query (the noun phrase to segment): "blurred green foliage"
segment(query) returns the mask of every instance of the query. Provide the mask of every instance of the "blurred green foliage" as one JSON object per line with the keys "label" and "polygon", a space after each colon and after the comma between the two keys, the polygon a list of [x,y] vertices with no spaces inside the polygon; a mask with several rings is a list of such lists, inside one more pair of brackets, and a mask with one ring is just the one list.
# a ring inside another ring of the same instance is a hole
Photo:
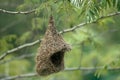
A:
{"label": "blurred green foliage", "polygon": [[[18,0],[0,0],[0,8],[12,11],[26,11],[31,10],[36,8],[36,12],[27,15],[19,14],[13,15],[5,13],[0,13],[0,55],[1,55],[6,51],[14,48],[20,45],[34,41],[43,37],[48,24],[49,15],[52,13],[54,17],[56,26],[58,31],[64,30],[65,29],[70,28],[83,22],[90,22],[96,20],[101,17],[113,13],[120,11],[120,0]],[[95,23],[87,25],[83,27],[72,32],[70,32],[63,34],[64,39],[72,46],[72,50],[65,55],[65,67],[71,68],[74,67],[95,67],[99,66],[112,67],[120,67],[120,16],[118,15],[119,16],[115,16],[103,19],[100,20]],[[82,71],[78,70],[74,71],[64,71],[45,77],[31,77],[21,79],[23,80],[120,80],[120,71],[107,71],[105,68],[104,70],[88,71]],[[31,72],[35,72],[35,57],[29,57],[31,58],[27,58],[18,60],[13,60],[13,61],[2,64],[0,64],[0,78],[2,78],[6,76],[11,76],[28,73]],[[4,60],[8,60],[12,58],[21,56],[22,55],[28,55],[32,54],[36,55],[39,44],[38,44],[31,47],[28,47],[21,50],[17,51],[12,54],[7,56]]]}

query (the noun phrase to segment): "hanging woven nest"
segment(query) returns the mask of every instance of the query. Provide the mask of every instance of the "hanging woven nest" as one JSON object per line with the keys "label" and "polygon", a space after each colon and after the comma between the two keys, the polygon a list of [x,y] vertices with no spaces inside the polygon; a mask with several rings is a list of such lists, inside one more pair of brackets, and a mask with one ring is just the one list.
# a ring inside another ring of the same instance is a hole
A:
{"label": "hanging woven nest", "polygon": [[49,22],[49,24],[44,37],[38,50],[38,53],[36,57],[36,70],[38,74],[43,76],[48,75],[52,73],[55,73],[60,71],[64,69],[64,54],[65,52],[70,50],[70,48],[71,50],[70,45],[67,44],[62,37],[57,31],[54,24],[53,18],[51,15]]}

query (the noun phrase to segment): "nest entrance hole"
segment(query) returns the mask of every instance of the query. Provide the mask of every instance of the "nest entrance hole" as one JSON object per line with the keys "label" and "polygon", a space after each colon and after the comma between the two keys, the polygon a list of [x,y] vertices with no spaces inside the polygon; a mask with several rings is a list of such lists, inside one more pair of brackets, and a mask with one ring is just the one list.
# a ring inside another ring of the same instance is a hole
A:
{"label": "nest entrance hole", "polygon": [[50,57],[51,62],[57,67],[61,65],[62,63],[63,58],[64,56],[64,52],[63,51],[59,51],[55,53]]}

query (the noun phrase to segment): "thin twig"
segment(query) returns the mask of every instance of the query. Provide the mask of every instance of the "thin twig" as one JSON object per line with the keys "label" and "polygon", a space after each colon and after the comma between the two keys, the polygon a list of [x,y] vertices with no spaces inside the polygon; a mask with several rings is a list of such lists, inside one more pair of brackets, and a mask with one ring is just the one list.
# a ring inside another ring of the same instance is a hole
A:
{"label": "thin twig", "polygon": [[[120,12],[115,12],[117,13],[113,13],[106,15],[108,16],[103,16],[94,21],[90,22],[83,23],[76,25],[78,26],[74,26],[71,28],[69,28],[59,32],[61,34],[73,31],[77,29],[78,28],[80,28],[86,25],[93,23],[95,23],[101,19],[107,18],[110,17],[115,16],[120,14]],[[24,48],[30,46],[32,46],[40,42],[42,40],[37,40],[31,43],[25,44],[13,49],[6,51],[8,52],[2,53],[4,54],[0,56],[0,60],[4,59],[4,57],[11,53]]]}
{"label": "thin twig", "polygon": [[[99,67],[80,67],[76,68],[78,67],[72,68],[67,68],[63,71],[74,71],[78,70],[85,71],[90,71],[101,70],[105,69],[109,71],[113,71],[120,70],[120,67],[115,68],[111,68],[111,67],[106,68],[103,66]],[[19,78],[22,78],[33,77],[37,76],[37,73],[27,73],[29,74],[24,74],[13,76],[8,77],[0,79],[1,80],[11,80]]]}
{"label": "thin twig", "polygon": [[40,42],[41,42],[41,40],[37,40],[31,43],[28,43],[17,47],[7,51],[8,52],[6,52],[2,54],[4,55],[0,56],[0,60],[4,59],[6,55],[7,56],[9,54],[19,50],[25,48],[25,47],[29,47],[34,45]]}
{"label": "thin twig", "polygon": [[0,9],[0,13],[4,13],[11,14],[28,14],[32,13],[36,11],[36,9],[35,9],[28,11],[9,11],[4,9]]}

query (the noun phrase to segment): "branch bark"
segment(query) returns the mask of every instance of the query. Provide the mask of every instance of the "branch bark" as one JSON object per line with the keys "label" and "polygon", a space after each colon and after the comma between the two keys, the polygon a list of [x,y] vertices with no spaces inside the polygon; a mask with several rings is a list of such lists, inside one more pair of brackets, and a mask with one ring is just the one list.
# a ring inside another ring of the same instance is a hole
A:
{"label": "branch bark", "polygon": [[[79,67],[71,68],[67,68],[63,71],[74,71],[78,70],[85,71],[90,71],[101,70],[105,69],[109,71],[111,71],[120,70],[120,67],[112,68],[110,67],[106,68],[103,66],[99,67]],[[13,76],[8,77],[0,79],[1,80],[11,80],[21,78],[33,77],[37,76],[37,73],[27,73],[29,74],[24,74]]]}
{"label": "branch bark", "polygon": [[[71,27],[73,28],[69,28],[59,32],[61,34],[73,31],[77,29],[78,28],[80,28],[86,25],[90,24],[95,23],[100,20],[103,19],[114,16],[120,15],[120,12],[115,12],[117,13],[112,13],[105,16],[103,16],[99,18],[98,19],[91,22],[87,22],[79,24],[76,26]],[[40,42],[41,42],[41,40],[37,40],[31,43],[26,44],[16,47],[18,48],[13,48],[13,49],[6,51],[8,52],[2,53],[4,54],[0,56],[0,60],[4,59],[7,55],[14,52],[24,48],[27,47],[32,46]]]}

